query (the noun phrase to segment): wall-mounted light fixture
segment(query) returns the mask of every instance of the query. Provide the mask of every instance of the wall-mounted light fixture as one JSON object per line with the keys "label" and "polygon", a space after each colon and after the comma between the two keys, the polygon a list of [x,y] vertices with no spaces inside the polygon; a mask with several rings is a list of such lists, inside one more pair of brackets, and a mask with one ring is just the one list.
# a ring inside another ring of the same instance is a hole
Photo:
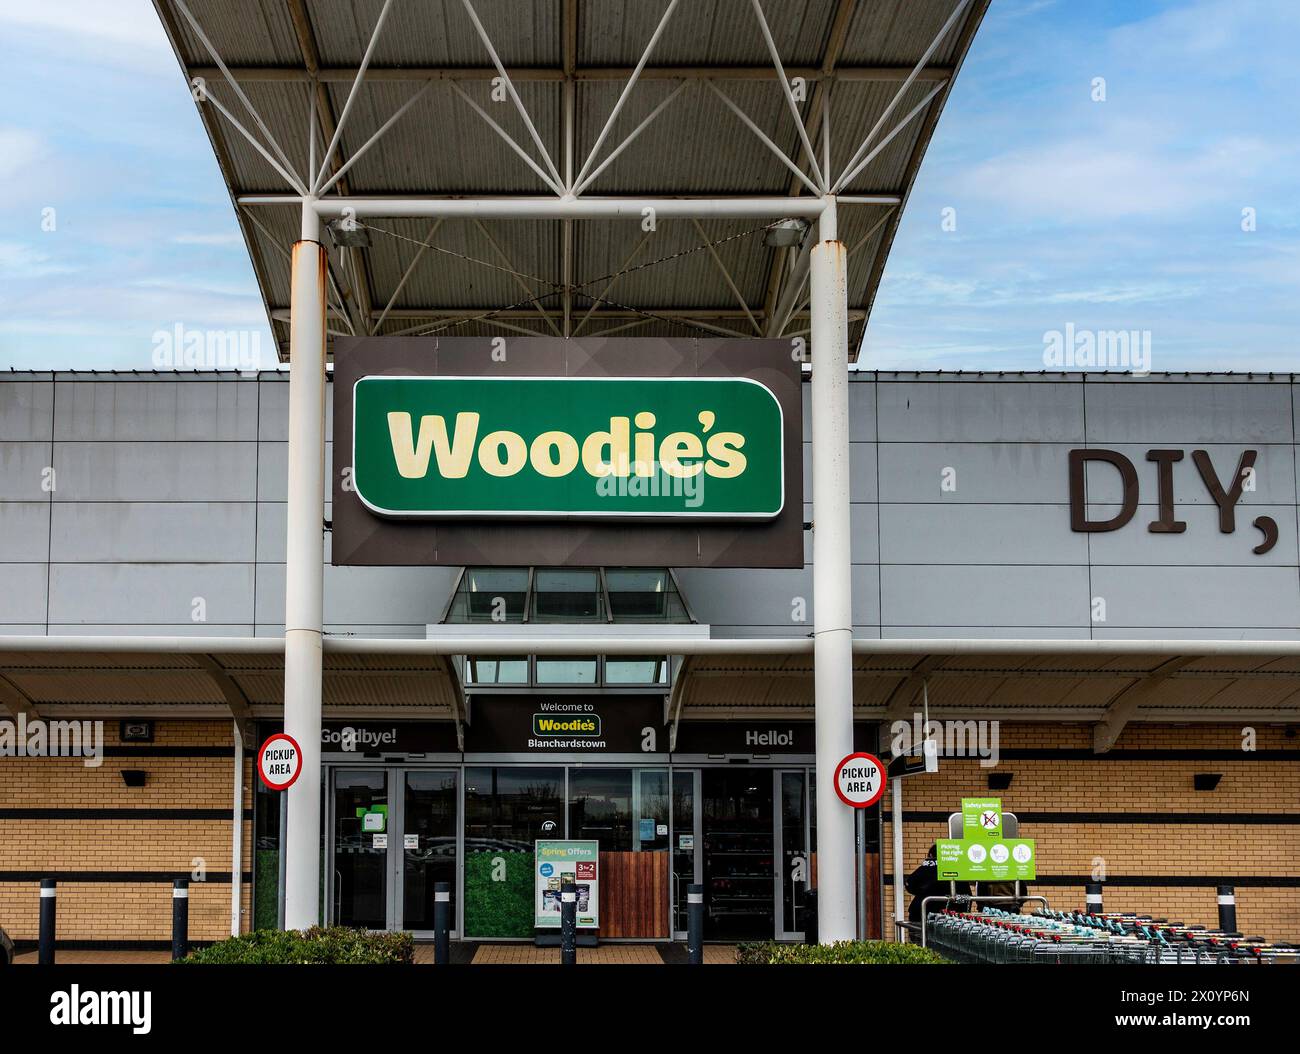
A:
{"label": "wall-mounted light fixture", "polygon": [[1212,791],[1216,789],[1222,778],[1222,773],[1198,773],[1193,776],[1194,789],[1198,791]]}
{"label": "wall-mounted light fixture", "polygon": [[120,721],[119,732],[120,740],[125,743],[130,742],[153,742],[154,736],[154,721],[146,719],[126,719]]}
{"label": "wall-mounted light fixture", "polygon": [[120,772],[124,784],[128,787],[136,788],[145,786],[147,781],[147,771],[138,769],[122,769]]}
{"label": "wall-mounted light fixture", "polygon": [[1007,772],[995,772],[989,774],[987,778],[987,785],[989,790],[1004,791],[1011,785],[1013,778],[1013,773]]}

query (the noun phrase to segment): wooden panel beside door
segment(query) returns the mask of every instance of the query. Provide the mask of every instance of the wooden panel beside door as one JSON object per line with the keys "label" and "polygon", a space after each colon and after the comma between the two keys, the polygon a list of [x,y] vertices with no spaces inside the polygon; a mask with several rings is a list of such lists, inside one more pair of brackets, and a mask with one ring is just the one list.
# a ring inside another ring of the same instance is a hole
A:
{"label": "wooden panel beside door", "polygon": [[667,939],[669,934],[670,872],[668,850],[639,852],[603,852],[599,854],[600,876],[600,938],[646,938]]}
{"label": "wooden panel beside door", "polygon": [[[865,874],[865,915],[866,925],[865,932],[868,939],[884,939],[881,930],[881,861],[879,853],[868,853],[863,855],[863,865],[866,869]],[[811,855],[810,869],[811,873],[811,886],[815,889],[817,882],[817,855],[814,851]]]}

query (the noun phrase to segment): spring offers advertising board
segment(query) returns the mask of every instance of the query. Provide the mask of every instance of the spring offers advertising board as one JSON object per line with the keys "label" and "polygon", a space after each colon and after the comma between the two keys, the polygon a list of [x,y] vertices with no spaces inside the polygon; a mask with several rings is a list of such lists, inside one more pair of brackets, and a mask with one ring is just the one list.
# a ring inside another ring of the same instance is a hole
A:
{"label": "spring offers advertising board", "polygon": [[576,923],[579,928],[599,928],[599,843],[595,840],[537,840],[535,844],[535,927],[540,928],[558,928],[561,923],[561,886],[566,875],[574,881],[577,897]]}

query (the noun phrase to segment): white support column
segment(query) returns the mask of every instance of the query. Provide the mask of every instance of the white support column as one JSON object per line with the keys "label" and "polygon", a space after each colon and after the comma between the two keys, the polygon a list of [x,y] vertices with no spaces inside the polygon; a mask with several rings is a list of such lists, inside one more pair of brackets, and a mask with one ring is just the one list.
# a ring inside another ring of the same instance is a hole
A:
{"label": "white support column", "polygon": [[244,774],[244,749],[243,734],[238,721],[233,721],[232,725],[234,742],[234,762],[232,808],[231,917],[231,936],[238,936],[241,931],[242,916],[243,826],[244,798],[243,788]]}
{"label": "white support column", "polygon": [[287,792],[288,820],[284,850],[286,859],[285,924],[288,929],[303,929],[316,923],[319,914],[320,846],[320,758],[322,669],[325,344],[325,277],[327,265],[314,198],[303,200],[301,238],[293,247],[291,298],[285,628],[285,731],[297,741],[303,754],[301,776]]}
{"label": "white support column", "polygon": [[852,647],[850,533],[846,251],[837,238],[835,200],[829,195],[819,221],[818,243],[812,248],[810,271],[811,295],[812,405],[817,408],[812,420],[814,611],[814,681],[815,701],[819,944],[855,938],[855,886],[854,811],[839,799],[834,788],[835,765],[853,750]]}
{"label": "white support column", "polygon": [[904,877],[906,873],[903,864],[904,844],[902,780],[896,779],[891,781],[891,824],[894,924],[892,935],[887,935],[887,939],[902,941],[902,933],[899,924],[908,920],[904,908]]}

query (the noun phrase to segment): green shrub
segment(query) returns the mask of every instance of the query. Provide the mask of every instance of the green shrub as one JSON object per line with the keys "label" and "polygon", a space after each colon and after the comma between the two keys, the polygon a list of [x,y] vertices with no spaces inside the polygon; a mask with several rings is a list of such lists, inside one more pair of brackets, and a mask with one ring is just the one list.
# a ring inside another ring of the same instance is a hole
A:
{"label": "green shrub", "polygon": [[327,928],[315,927],[302,931],[259,930],[228,939],[194,952],[179,962],[205,964],[411,964],[414,957],[414,941],[411,933],[372,933],[359,929],[337,926]]}
{"label": "green shrub", "polygon": [[947,960],[931,950],[917,945],[877,941],[843,941],[828,945],[782,944],[774,942],[757,942],[738,945],[735,958],[738,964],[761,965],[805,964],[949,964]]}

